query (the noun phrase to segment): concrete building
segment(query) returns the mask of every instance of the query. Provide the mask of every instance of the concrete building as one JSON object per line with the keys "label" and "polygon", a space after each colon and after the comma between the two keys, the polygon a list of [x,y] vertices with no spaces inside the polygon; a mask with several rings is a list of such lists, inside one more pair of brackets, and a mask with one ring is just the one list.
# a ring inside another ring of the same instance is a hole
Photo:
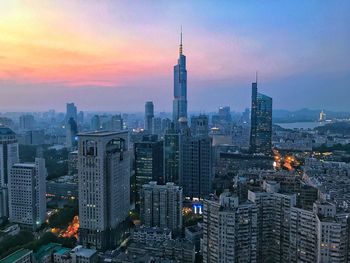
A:
{"label": "concrete building", "polygon": [[[178,239],[174,240],[167,240],[163,242],[150,242],[146,243],[136,242],[132,242],[127,248],[128,254],[133,255],[132,261],[116,261],[119,262],[138,262],[136,259],[146,255],[152,256],[154,258],[164,259],[169,261],[161,261],[164,262],[170,262],[193,263],[195,260],[195,251],[194,244],[187,240]],[[141,262],[146,262],[144,261],[138,261]]]}
{"label": "concrete building", "polygon": [[[296,206],[296,194],[285,194],[279,193],[276,188],[279,187],[275,185],[265,189],[272,190],[269,192],[257,192],[248,191],[248,200],[254,203],[258,209],[258,241],[257,245],[258,255],[258,261],[262,262],[265,260],[271,260],[274,262],[289,262],[289,249],[290,227],[291,208]],[[272,182],[271,182],[266,185],[272,185]]]}
{"label": "concrete building", "polygon": [[8,202],[8,184],[10,172],[11,168],[13,164],[18,162],[19,160],[18,142],[15,133],[9,128],[4,127],[0,127],[0,217],[8,217],[9,213]]}
{"label": "concrete building", "polygon": [[152,101],[147,101],[145,104],[145,115],[144,126],[144,130],[149,133],[152,133],[152,127],[154,115],[154,106]]}
{"label": "concrete building", "polygon": [[204,263],[242,262],[257,262],[258,212],[256,205],[249,201],[240,203],[238,197],[229,192],[225,192],[220,195],[220,199],[204,200],[203,227],[202,254]]}
{"label": "concrete building", "polygon": [[208,136],[209,132],[209,117],[206,115],[202,114],[200,115],[191,117],[191,124],[190,128],[191,130],[191,134],[194,136]]}
{"label": "concrete building", "polygon": [[91,119],[91,123],[90,128],[92,131],[96,131],[101,130],[101,123],[100,116],[98,115],[94,115]]}
{"label": "concrete building", "polygon": [[184,196],[191,198],[204,198],[208,196],[212,191],[212,139],[208,136],[199,136],[183,135],[181,138],[180,163],[180,181],[179,185],[183,187]]}
{"label": "concrete building", "polygon": [[128,215],[130,204],[130,152],[128,148],[128,132],[92,132],[79,135],[78,157],[79,197],[79,219],[80,223],[79,238],[82,245],[93,248],[100,249],[105,249],[116,246],[117,238],[123,233],[119,228]]}
{"label": "concrete building", "polygon": [[168,228],[173,231],[181,230],[182,226],[182,188],[171,183],[167,183],[166,185],[159,185],[155,182],[150,182],[150,183],[143,185],[141,192],[141,220],[144,225],[148,227],[155,227]]}
{"label": "concrete building", "polygon": [[77,108],[74,103],[67,103],[66,106],[66,119],[65,117],[66,123],[68,122],[70,118],[74,118],[72,119],[76,122],[78,121],[77,112]]}
{"label": "concrete building", "polygon": [[133,241],[138,242],[142,242],[144,243],[157,241],[155,242],[163,242],[167,240],[171,240],[172,238],[172,234],[171,230],[167,228],[151,227],[139,226],[141,227],[137,227],[134,229],[131,237]]}
{"label": "concrete building", "polygon": [[9,187],[9,220],[12,222],[29,227],[35,230],[45,222],[46,216],[46,184],[45,184],[47,173],[45,165],[45,159],[41,158],[36,158],[34,163],[17,163],[13,165],[10,172]]}
{"label": "concrete building", "polygon": [[136,188],[136,201],[139,205],[140,195],[142,185],[149,183],[151,181],[155,181],[160,184],[164,183],[163,172],[163,141],[158,140],[158,135],[147,135],[143,137],[141,142],[134,143],[134,154],[135,166]]}
{"label": "concrete building", "polygon": [[118,114],[111,117],[111,130],[114,131],[119,131],[123,130],[124,124],[123,118],[122,118],[121,114]]}
{"label": "concrete building", "polygon": [[164,176],[165,182],[172,182],[176,184],[177,185],[179,185],[180,181],[180,150],[181,136],[172,126],[172,129],[168,129],[165,134],[164,137],[164,166],[163,164],[164,170]]}
{"label": "concrete building", "polygon": [[19,118],[19,126],[20,130],[30,130],[34,129],[35,125],[35,120],[33,115],[27,114],[25,115],[21,115]]}
{"label": "concrete building", "polygon": [[20,249],[18,250],[6,257],[0,260],[0,263],[34,263],[33,252],[32,250],[26,249]]}

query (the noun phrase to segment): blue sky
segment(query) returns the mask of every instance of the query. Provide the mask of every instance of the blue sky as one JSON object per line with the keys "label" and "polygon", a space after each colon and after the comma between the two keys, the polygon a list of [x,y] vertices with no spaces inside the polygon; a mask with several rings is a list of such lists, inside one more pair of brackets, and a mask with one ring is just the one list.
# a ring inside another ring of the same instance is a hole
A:
{"label": "blue sky", "polygon": [[184,28],[184,52],[187,56],[188,70],[188,90],[189,110],[211,111],[223,105],[229,105],[234,110],[242,110],[249,106],[250,86],[255,77],[255,70],[259,72],[259,90],[273,97],[275,108],[292,110],[307,107],[316,109],[349,110],[350,88],[350,1],[184,1],[71,1],[1,1],[0,6],[0,28],[3,33],[0,39],[0,92],[0,110],[44,110],[50,108],[63,110],[67,101],[73,101],[84,110],[142,111],[145,101],[153,99],[156,111],[171,111],[173,67],[177,60],[180,25]]}

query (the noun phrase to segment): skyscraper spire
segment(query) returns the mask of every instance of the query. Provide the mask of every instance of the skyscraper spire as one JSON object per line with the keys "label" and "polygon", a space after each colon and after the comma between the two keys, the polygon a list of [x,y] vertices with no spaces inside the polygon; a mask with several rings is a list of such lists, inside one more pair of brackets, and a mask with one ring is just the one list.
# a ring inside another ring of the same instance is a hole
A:
{"label": "skyscraper spire", "polygon": [[258,81],[258,71],[256,71],[256,84]]}
{"label": "skyscraper spire", "polygon": [[183,53],[182,37],[182,26],[181,26],[180,41],[179,54],[182,55]]}

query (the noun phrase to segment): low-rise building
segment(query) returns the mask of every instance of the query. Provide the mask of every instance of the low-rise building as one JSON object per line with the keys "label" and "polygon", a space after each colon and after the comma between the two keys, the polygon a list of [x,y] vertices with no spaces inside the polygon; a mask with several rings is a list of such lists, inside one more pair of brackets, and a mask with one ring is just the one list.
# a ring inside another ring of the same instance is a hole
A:
{"label": "low-rise building", "polygon": [[0,260],[0,263],[34,263],[33,252],[32,250],[26,249],[20,249],[18,250],[6,257]]}

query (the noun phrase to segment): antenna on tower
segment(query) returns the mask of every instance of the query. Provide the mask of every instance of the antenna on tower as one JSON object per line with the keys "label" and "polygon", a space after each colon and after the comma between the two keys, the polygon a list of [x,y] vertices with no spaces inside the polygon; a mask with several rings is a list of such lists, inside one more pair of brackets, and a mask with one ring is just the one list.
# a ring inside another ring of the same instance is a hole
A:
{"label": "antenna on tower", "polygon": [[181,25],[180,40],[180,45],[179,52],[181,56],[183,52],[182,37],[182,25]]}
{"label": "antenna on tower", "polygon": [[258,71],[256,71],[256,83],[258,83]]}

